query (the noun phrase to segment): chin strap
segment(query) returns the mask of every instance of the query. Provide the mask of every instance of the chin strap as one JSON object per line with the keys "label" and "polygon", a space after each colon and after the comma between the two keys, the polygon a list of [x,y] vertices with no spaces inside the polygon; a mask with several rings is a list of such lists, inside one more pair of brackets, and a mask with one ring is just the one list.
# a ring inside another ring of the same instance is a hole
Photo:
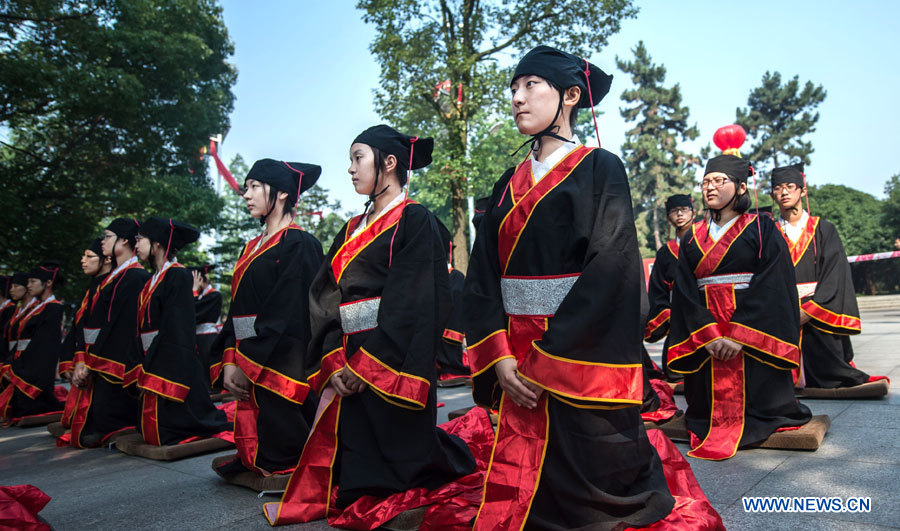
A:
{"label": "chin strap", "polygon": [[574,143],[572,139],[567,139],[557,134],[560,128],[558,125],[554,125],[559,117],[563,109],[563,94],[560,92],[558,107],[554,117],[549,126],[543,130],[528,139],[513,152],[509,155],[512,157],[517,155],[519,151],[527,145],[531,145],[529,155],[534,151],[539,143],[541,138],[547,136],[560,140],[567,143]]}

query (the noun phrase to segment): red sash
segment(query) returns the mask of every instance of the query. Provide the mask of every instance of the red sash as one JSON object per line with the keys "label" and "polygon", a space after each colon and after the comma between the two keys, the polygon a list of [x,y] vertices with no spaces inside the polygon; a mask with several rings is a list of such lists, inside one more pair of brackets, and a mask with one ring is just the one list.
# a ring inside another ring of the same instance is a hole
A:
{"label": "red sash", "polygon": [[153,278],[149,279],[143,287],[139,297],[139,319],[138,324],[139,328],[143,326],[145,320],[149,321],[149,304],[153,294],[160,284],[161,285],[165,276],[170,269],[175,268],[184,268],[181,264],[175,262],[168,268],[163,271],[154,283]]}
{"label": "red sash", "polygon": [[515,203],[500,224],[498,236],[498,255],[503,274],[507,269],[510,258],[526,225],[538,203],[548,194],[567,178],[571,173],[594,148],[590,148],[580,145],[568,154],[538,182],[534,183],[530,159],[519,165],[509,182],[511,200]]}
{"label": "red sash", "polygon": [[366,214],[362,214],[351,220],[348,224],[344,243],[335,254],[331,262],[332,269],[336,283],[339,283],[343,273],[349,265],[359,254],[363,250],[379,236],[399,222],[406,206],[415,202],[407,199],[392,208],[381,216],[356,236],[351,236],[354,230],[362,221]]}
{"label": "red sash", "polygon": [[232,284],[232,301],[236,294],[242,278],[254,260],[276,245],[281,242],[284,232],[288,230],[302,230],[297,224],[291,224],[271,236],[268,241],[254,251],[251,251],[262,237],[262,235],[258,236],[247,243],[241,256],[236,263],[233,271]]}
{"label": "red sash", "polygon": [[122,275],[127,271],[131,269],[144,269],[137,261],[133,263],[128,265],[113,276],[112,274],[108,275],[102,282],[95,292],[91,300],[90,307],[92,312],[99,299],[100,293],[116,279]]}
{"label": "red sash", "polygon": [[672,239],[667,242],[667,247],[673,256],[677,259],[679,255],[679,245],[677,239]]}
{"label": "red sash", "polygon": [[[712,390],[710,423],[707,435],[702,442],[691,432],[691,450],[687,455],[697,458],[713,460],[728,459],[735,454],[743,433],[745,408],[744,363],[744,355],[743,351],[729,361],[723,361],[710,357],[709,361],[712,374]],[[705,289],[707,306],[720,327],[726,328],[735,310],[734,284],[707,285]]]}

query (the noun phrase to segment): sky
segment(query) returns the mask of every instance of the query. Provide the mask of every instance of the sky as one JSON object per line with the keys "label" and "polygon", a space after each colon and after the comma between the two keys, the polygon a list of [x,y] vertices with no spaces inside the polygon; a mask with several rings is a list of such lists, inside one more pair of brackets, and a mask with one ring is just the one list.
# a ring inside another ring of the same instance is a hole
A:
{"label": "sky", "polygon": [[[745,107],[750,90],[758,86],[765,71],[779,71],[787,80],[797,74],[803,84],[807,79],[827,89],[816,132],[808,136],[815,149],[806,172],[810,184],[844,184],[883,198],[884,182],[900,171],[900,160],[895,155],[900,117],[895,100],[900,82],[896,52],[900,49],[900,35],[895,24],[900,16],[900,2],[782,1],[763,0],[758,2],[637,0],[638,17],[623,21],[621,31],[589,60],[615,76],[610,93],[598,106],[602,146],[618,155],[628,126],[619,115],[620,94],[631,86],[629,78],[615,68],[615,56],[630,60],[634,46],[642,39],[655,63],[667,67],[666,87],[679,82],[684,102],[691,110],[690,121],[697,124],[701,136],[684,147],[694,151],[711,142],[716,128],[734,122],[736,107]],[[235,108],[220,153],[226,164],[239,152],[249,164],[264,157],[319,164],[324,168],[319,182],[345,209],[360,210],[365,198],[354,193],[347,173],[349,144],[364,128],[382,122],[373,107],[373,90],[378,86],[379,68],[368,50],[376,32],[364,23],[354,1],[222,0],[225,21],[236,51],[231,60],[238,70]]]}

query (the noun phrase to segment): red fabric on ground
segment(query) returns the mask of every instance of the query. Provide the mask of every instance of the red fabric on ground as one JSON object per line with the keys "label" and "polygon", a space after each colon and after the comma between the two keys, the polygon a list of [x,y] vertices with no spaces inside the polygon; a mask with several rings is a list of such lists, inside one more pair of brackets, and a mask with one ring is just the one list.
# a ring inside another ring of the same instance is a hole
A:
{"label": "red fabric on ground", "polygon": [[476,407],[463,416],[440,425],[448,433],[458,436],[466,442],[476,461],[475,472],[432,491],[420,488],[398,493],[383,499],[370,496],[364,496],[333,517],[328,517],[328,523],[332,526],[346,529],[365,530],[375,529],[405,511],[430,504],[420,530],[442,530],[469,529],[481,502],[484,480],[494,440],[494,433],[488,416],[484,409]]}
{"label": "red fabric on ground", "polygon": [[886,380],[890,382],[889,378],[886,376],[880,376],[870,375],[867,381],[867,383],[868,383],[880,380]]}
{"label": "red fabric on ground", "polygon": [[675,530],[682,531],[707,530],[724,531],[725,528],[719,515],[709,502],[696,479],[689,464],[674,444],[659,430],[647,430],[648,437],[661,458],[668,487],[675,500],[675,505],[671,513],[665,518],[649,526],[639,529],[656,530]]}
{"label": "red fabric on ground", "polygon": [[40,521],[36,515],[50,502],[51,498],[33,485],[19,485],[17,486],[0,486],[0,529],[15,529],[33,531],[51,530],[50,526]]}
{"label": "red fabric on ground", "polygon": [[[218,405],[216,409],[223,410],[226,414],[227,421],[232,423],[234,422],[235,414],[236,400]],[[233,443],[235,442],[234,437],[234,431],[228,430],[209,436],[213,438],[218,438]],[[208,437],[194,436],[181,441],[177,444],[182,444],[201,440]]]}
{"label": "red fabric on ground", "polygon": [[675,415],[678,410],[674,400],[674,389],[663,380],[655,379],[651,379],[650,382],[660,401],[660,406],[656,411],[641,413],[642,420],[646,421],[657,422],[670,419]]}

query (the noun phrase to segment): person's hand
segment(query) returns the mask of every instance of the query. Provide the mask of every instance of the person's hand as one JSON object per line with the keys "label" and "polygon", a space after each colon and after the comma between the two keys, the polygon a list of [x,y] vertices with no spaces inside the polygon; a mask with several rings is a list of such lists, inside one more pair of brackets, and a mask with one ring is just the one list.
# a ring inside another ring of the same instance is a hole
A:
{"label": "person's hand", "polygon": [[505,393],[518,405],[523,408],[532,409],[536,407],[539,394],[535,392],[523,383],[517,372],[517,361],[513,358],[506,358],[499,361],[495,364],[494,369],[497,375],[499,384]]}
{"label": "person's hand", "polygon": [[330,384],[340,396],[345,397],[361,392],[366,389],[367,385],[364,381],[357,376],[345,366],[334,374],[329,380]]}
{"label": "person's hand", "polygon": [[732,359],[740,353],[742,346],[738,343],[726,338],[720,338],[713,341],[706,346],[707,349],[713,357],[722,361],[727,361]]}
{"label": "person's hand", "polygon": [[200,273],[197,271],[192,271],[193,283],[193,291],[199,293],[200,289],[201,281],[202,277]]}
{"label": "person's hand", "polygon": [[800,314],[800,321],[801,327],[808,323],[811,319],[811,316],[807,313],[801,309]]}
{"label": "person's hand", "polygon": [[228,364],[223,367],[223,387],[234,395],[239,400],[249,400],[251,388],[252,384],[242,370],[237,365]]}
{"label": "person's hand", "polygon": [[87,388],[90,380],[91,372],[83,362],[77,362],[72,372],[71,382],[78,388],[82,389]]}
{"label": "person's hand", "polygon": [[896,249],[900,250],[900,238],[896,238],[894,242],[894,245]]}

